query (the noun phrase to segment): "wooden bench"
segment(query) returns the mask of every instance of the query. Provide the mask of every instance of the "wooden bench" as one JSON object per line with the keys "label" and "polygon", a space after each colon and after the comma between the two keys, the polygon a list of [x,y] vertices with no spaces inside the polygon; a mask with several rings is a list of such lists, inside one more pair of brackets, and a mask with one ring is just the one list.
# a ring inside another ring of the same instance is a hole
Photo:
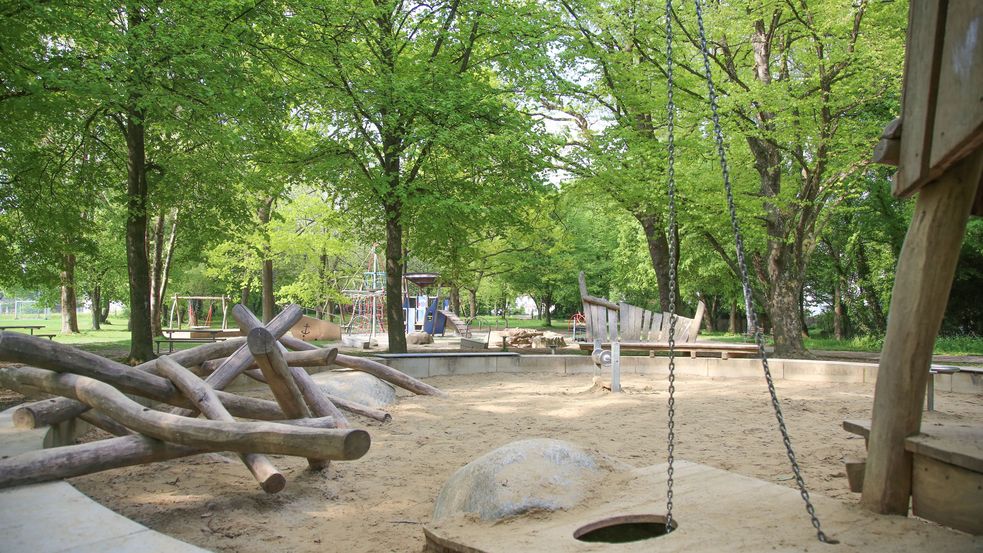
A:
{"label": "wooden bench", "polygon": [[[954,422],[938,423],[923,423],[920,432],[905,439],[905,450],[912,455],[912,514],[954,528],[976,535],[983,534],[983,426]],[[847,460],[847,472],[851,491],[860,492],[863,487],[865,460]],[[870,435],[871,420],[845,420],[842,427],[849,432],[862,436],[867,443]]]}
{"label": "wooden bench", "polygon": [[52,339],[57,335],[54,333],[41,333],[37,334],[34,334],[34,336],[39,337],[46,337],[50,340],[54,340]]}
{"label": "wooden bench", "polygon": [[[589,295],[584,274],[582,271],[579,276],[580,293],[582,298],[588,343],[580,343],[580,349],[590,351],[596,349],[612,349],[612,344],[617,343],[620,349],[646,351],[652,353],[669,351],[670,313],[655,312],[622,302],[617,304],[605,299]],[[705,304],[700,301],[693,319],[677,315],[674,336],[674,349],[679,352],[687,352],[694,358],[700,353],[719,353],[723,360],[733,356],[758,355],[757,344],[745,344],[696,341],[705,311]]]}

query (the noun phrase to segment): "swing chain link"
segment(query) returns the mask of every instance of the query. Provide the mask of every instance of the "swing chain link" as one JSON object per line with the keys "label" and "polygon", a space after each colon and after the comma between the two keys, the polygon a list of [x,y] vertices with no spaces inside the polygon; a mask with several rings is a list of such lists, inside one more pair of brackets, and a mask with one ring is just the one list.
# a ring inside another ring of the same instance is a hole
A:
{"label": "swing chain link", "polygon": [[671,10],[672,0],[666,0],[666,34],[668,98],[667,105],[667,183],[669,206],[669,249],[670,255],[669,278],[669,307],[670,319],[669,338],[668,395],[667,478],[665,530],[667,534],[673,530],[673,491],[675,434],[674,429],[675,405],[675,345],[676,307],[675,303],[677,286],[676,261],[677,255],[675,238],[676,234],[675,176],[674,171],[675,150],[674,137],[674,121],[675,109],[673,95],[672,30]]}
{"label": "swing chain link", "polygon": [[[708,89],[715,139],[723,177],[732,229],[734,233],[738,263],[749,321],[753,329],[769,392],[786,451],[800,494],[806,505],[806,510],[817,533],[817,539],[823,543],[837,543],[824,533],[802,476],[786,425],[770,370],[762,331],[758,325],[757,318],[751,304],[751,289],[747,266],[744,254],[744,244],[737,217],[726,157],[722,128],[720,121],[717,96],[713,82],[700,0],[694,0],[697,18],[700,43]],[[671,0],[667,0],[668,7]]]}

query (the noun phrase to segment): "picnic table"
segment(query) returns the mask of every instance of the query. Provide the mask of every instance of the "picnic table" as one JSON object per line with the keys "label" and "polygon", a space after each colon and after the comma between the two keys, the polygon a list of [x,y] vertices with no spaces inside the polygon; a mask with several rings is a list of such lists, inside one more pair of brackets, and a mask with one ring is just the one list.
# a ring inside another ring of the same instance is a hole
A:
{"label": "picnic table", "polygon": [[29,330],[31,335],[34,335],[34,330],[44,329],[45,325],[0,325],[0,331],[5,330],[24,329]]}

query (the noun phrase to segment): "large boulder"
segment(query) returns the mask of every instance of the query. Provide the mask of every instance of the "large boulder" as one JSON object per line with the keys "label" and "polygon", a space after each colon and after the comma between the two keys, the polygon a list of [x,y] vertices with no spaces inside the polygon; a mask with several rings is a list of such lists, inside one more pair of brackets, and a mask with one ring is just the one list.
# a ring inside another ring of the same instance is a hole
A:
{"label": "large boulder", "polygon": [[322,372],[312,376],[316,382],[329,394],[340,397],[378,409],[382,409],[396,402],[396,391],[392,385],[372,375],[363,372],[350,370]]}
{"label": "large boulder", "polygon": [[413,345],[420,345],[429,344],[433,343],[433,336],[425,332],[416,331],[418,332],[414,332],[406,334],[407,343]]}
{"label": "large boulder", "polygon": [[510,443],[483,455],[456,471],[443,486],[437,498],[433,514],[434,522],[457,515],[470,513],[485,521],[499,520],[534,510],[553,510],[573,508],[582,502],[596,483],[613,470],[611,462],[604,457],[567,442],[553,439],[528,439]]}

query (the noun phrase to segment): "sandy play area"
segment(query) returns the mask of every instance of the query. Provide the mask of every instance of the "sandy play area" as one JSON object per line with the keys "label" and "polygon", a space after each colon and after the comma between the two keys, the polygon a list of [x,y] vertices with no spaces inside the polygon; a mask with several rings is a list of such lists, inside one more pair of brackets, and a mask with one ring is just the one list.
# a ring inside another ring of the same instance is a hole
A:
{"label": "sandy play area", "polygon": [[[394,421],[384,424],[356,419],[372,436],[372,447],[364,459],[334,463],[326,474],[309,473],[304,459],[272,457],[288,479],[287,489],[277,495],[265,495],[236,457],[216,454],[76,478],[71,481],[77,488],[116,511],[154,529],[210,550],[253,552],[283,551],[394,552],[420,551],[425,543],[421,525],[429,522],[435,497],[446,479],[460,466],[500,445],[520,438],[547,437],[567,440],[640,467],[664,462],[666,425],[664,376],[625,376],[626,393],[618,395],[590,389],[591,375],[496,374],[429,378],[427,382],[449,392],[450,398],[407,396],[390,409]],[[794,486],[763,380],[679,376],[677,383],[677,457],[788,486]],[[842,458],[864,454],[863,440],[840,429],[842,419],[870,417],[872,385],[808,383],[780,380],[776,384],[807,484],[813,492],[856,502],[859,496],[849,493]],[[939,392],[935,412],[926,414],[926,420],[983,421],[982,396]],[[803,532],[811,531],[804,510],[801,519]]]}

